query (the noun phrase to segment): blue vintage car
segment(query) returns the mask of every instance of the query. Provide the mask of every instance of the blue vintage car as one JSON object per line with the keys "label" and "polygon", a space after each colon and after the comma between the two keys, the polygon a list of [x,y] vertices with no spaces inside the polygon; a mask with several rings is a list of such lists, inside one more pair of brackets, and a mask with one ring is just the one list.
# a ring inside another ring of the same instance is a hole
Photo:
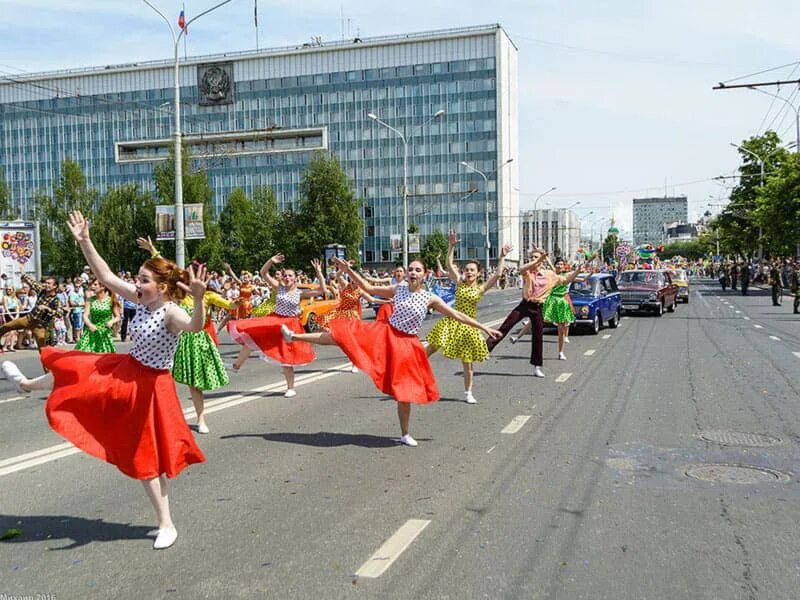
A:
{"label": "blue vintage car", "polygon": [[611,274],[603,273],[597,273],[585,278],[577,279],[570,285],[569,292],[575,311],[576,325],[589,327],[591,333],[597,334],[605,322],[610,328],[616,328],[619,324],[621,316],[621,297],[614,278]]}

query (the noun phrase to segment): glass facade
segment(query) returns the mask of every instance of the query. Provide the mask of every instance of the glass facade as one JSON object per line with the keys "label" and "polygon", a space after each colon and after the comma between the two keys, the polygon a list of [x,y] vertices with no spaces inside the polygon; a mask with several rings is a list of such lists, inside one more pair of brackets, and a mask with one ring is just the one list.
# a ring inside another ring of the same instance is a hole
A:
{"label": "glass facade", "polygon": [[[489,202],[491,257],[499,246],[497,187],[498,149],[498,67],[492,44],[482,44],[492,50],[486,56],[469,58],[293,75],[243,78],[255,69],[236,68],[247,56],[233,60],[232,104],[201,106],[200,89],[194,82],[181,86],[182,133],[194,143],[200,138],[222,134],[227,141],[222,152],[209,151],[194,158],[195,166],[206,169],[214,192],[214,209],[219,212],[233,188],[240,187],[250,194],[256,187],[272,187],[282,209],[290,208],[298,201],[298,186],[312,149],[323,146],[339,159],[352,184],[356,196],[364,200],[365,235],[362,258],[367,264],[398,260],[390,239],[402,233],[403,144],[400,136],[367,117],[372,112],[407,138],[408,222],[417,226],[422,237],[436,230],[459,229],[461,242],[459,256],[484,256],[484,210]],[[163,160],[173,128],[173,86],[166,84],[142,90],[106,82],[104,93],[81,93],[59,78],[44,76],[0,80],[0,144],[2,165],[15,207],[23,218],[33,218],[33,196],[38,192],[50,193],[65,158],[79,162],[90,186],[100,190],[132,183],[152,191],[154,161]],[[254,132],[287,132],[281,139],[269,141],[269,152]],[[463,160],[489,176],[485,195],[483,178],[460,165]],[[292,139],[292,130],[313,131],[300,145]],[[496,28],[474,34],[494,38]],[[103,76],[103,70],[93,70],[82,77]],[[238,151],[237,136],[247,137]],[[165,71],[164,62],[151,69]],[[116,77],[124,82],[125,71]]]}
{"label": "glass facade", "polygon": [[684,223],[688,220],[688,201],[686,196],[678,197],[647,198],[633,199],[633,241],[636,246],[647,243],[660,244],[665,241],[665,231],[664,224],[678,221]]}

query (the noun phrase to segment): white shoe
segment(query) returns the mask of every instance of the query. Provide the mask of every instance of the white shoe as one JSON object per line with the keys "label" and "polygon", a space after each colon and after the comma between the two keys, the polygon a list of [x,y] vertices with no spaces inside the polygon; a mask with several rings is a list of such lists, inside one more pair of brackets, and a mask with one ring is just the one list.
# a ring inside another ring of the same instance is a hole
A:
{"label": "white shoe", "polygon": [[559,352],[558,355],[558,359],[561,360],[568,360],[563,352]]}
{"label": "white shoe", "polygon": [[293,342],[293,338],[294,334],[284,323],[282,326],[281,324],[281,331],[282,335],[286,342],[291,343]]}
{"label": "white shoe", "polygon": [[471,391],[467,391],[466,393],[465,391],[465,402],[469,404],[476,404],[477,402]]}
{"label": "white shoe", "polygon": [[168,548],[174,544],[178,536],[176,528],[174,526],[161,529],[158,530],[158,534],[153,545],[153,549],[164,549]]}
{"label": "white shoe", "polygon": [[411,447],[416,447],[418,444],[414,438],[409,434],[408,434],[401,436],[400,440],[399,440],[401,444]]}
{"label": "white shoe", "polygon": [[17,392],[26,393],[29,391],[22,388],[22,383],[26,378],[14,362],[10,361],[3,361],[0,366],[6,378],[14,385]]}
{"label": "white shoe", "polygon": [[198,433],[203,434],[208,434],[210,431],[206,423],[198,423]]}
{"label": "white shoe", "polygon": [[289,398],[291,398],[296,396],[296,391],[293,389],[287,389],[285,393],[284,392],[284,397]]}
{"label": "white shoe", "polygon": [[565,343],[570,343],[570,341],[568,337],[565,337],[564,340]]}
{"label": "white shoe", "polygon": [[510,340],[512,344],[515,344],[518,340],[519,339],[518,336],[512,336],[514,335],[510,336]]}
{"label": "white shoe", "polygon": [[352,364],[350,373],[359,373],[359,370],[357,366],[353,365]]}
{"label": "white shoe", "polygon": [[534,371],[534,376],[540,378],[544,378],[545,376],[544,372],[543,372],[542,368],[537,366]]}

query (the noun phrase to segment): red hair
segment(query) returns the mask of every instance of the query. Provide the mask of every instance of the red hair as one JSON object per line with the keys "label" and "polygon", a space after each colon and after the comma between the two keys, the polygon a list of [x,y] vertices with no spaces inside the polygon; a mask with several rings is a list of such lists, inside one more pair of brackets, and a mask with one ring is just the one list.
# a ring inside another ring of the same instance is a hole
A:
{"label": "red hair", "polygon": [[157,284],[165,284],[167,288],[166,294],[170,299],[180,300],[184,298],[186,294],[177,284],[181,282],[188,285],[189,280],[187,271],[180,268],[174,263],[160,256],[156,256],[145,261],[142,266],[152,273]]}

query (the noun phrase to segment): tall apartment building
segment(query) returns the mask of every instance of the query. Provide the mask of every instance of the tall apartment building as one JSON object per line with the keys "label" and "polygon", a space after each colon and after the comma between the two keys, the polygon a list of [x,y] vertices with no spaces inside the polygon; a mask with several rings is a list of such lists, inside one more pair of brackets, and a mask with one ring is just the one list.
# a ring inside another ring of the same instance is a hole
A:
{"label": "tall apartment building", "polygon": [[678,221],[684,223],[688,220],[688,201],[686,196],[674,197],[646,198],[633,199],[633,245],[638,245],[647,243],[660,244],[665,241],[665,233],[664,224]]}
{"label": "tall apartment building", "polygon": [[522,244],[521,248],[528,252],[533,244],[539,247],[543,247],[552,257],[563,258],[571,261],[580,245],[581,222],[579,218],[573,211],[565,209],[539,209],[520,212],[520,227],[519,238]]}
{"label": "tall apartment building", "polygon": [[[484,213],[488,209],[491,258],[506,241],[518,247],[518,228],[507,225],[518,212],[517,175],[518,147],[517,50],[501,26],[491,25],[348,41],[181,59],[179,71],[183,139],[197,165],[207,170],[214,193],[213,206],[218,213],[233,188],[272,187],[283,210],[296,204],[301,176],[313,150],[323,149],[339,158],[358,196],[365,201],[363,261],[374,264],[398,260],[396,241],[403,231],[404,144],[400,135],[367,117],[371,113],[401,133],[407,142],[408,222],[417,226],[422,237],[436,230],[460,230],[459,256],[482,259],[485,252]],[[0,160],[18,217],[33,218],[33,194],[51,191],[63,160],[70,157],[81,165],[89,186],[100,190],[132,183],[151,191],[153,165],[168,158],[173,127],[174,65],[170,60],[0,77]],[[463,160],[487,176],[488,186],[479,175],[460,164]]]}

